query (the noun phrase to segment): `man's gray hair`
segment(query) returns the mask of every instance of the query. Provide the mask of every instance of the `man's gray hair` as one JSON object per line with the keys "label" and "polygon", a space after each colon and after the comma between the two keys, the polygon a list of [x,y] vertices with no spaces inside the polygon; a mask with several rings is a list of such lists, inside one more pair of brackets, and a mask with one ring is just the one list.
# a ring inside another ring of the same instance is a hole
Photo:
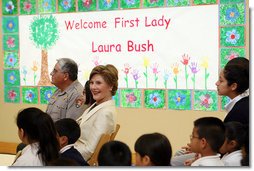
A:
{"label": "man's gray hair", "polygon": [[70,80],[75,81],[77,78],[78,72],[78,68],[77,63],[73,60],[69,58],[59,58],[61,59],[57,59],[57,61],[60,67],[61,72],[65,72],[69,74],[69,76]]}

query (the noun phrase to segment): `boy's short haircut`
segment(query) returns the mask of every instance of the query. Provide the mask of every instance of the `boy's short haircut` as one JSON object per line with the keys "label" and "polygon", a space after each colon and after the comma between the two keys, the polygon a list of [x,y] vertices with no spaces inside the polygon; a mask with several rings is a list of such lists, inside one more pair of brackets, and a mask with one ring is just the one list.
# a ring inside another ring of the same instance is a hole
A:
{"label": "boy's short haircut", "polygon": [[118,141],[114,140],[106,143],[103,145],[98,155],[98,165],[101,166],[131,166],[131,152],[129,148],[125,143]]}
{"label": "boy's short haircut", "polygon": [[215,152],[219,152],[220,147],[223,145],[225,138],[225,127],[223,122],[219,119],[215,117],[203,117],[194,121],[194,127],[196,127],[199,138],[199,139],[204,138],[205,138],[208,143],[213,151]]}
{"label": "boy's short haircut", "polygon": [[74,119],[68,118],[64,118],[55,122],[55,126],[57,131],[60,137],[61,136],[66,136],[68,139],[68,144],[73,144],[77,141],[80,136],[81,132],[80,128],[78,124]]}

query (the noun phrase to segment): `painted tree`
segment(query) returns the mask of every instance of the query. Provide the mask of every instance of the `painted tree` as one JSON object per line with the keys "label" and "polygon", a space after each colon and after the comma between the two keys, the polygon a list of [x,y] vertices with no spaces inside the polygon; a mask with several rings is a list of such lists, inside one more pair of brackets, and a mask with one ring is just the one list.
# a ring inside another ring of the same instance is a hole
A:
{"label": "painted tree", "polygon": [[59,34],[58,25],[57,21],[55,17],[51,15],[48,16],[44,15],[45,16],[41,15],[33,18],[33,21],[30,26],[30,38],[34,43],[36,47],[41,49],[41,74],[40,79],[38,83],[38,86],[48,86],[52,85],[50,81],[48,69],[48,49],[52,48],[56,43],[56,42],[59,38]]}

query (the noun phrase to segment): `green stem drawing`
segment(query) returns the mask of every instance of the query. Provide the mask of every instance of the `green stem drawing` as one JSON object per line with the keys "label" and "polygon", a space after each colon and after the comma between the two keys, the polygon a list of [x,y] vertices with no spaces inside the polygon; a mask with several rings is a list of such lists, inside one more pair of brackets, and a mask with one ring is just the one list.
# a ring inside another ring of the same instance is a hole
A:
{"label": "green stem drawing", "polygon": [[128,87],[128,77],[127,73],[125,78],[126,84],[127,89]]}
{"label": "green stem drawing", "polygon": [[137,88],[138,82],[139,81],[135,80],[135,88]]}
{"label": "green stem drawing", "polygon": [[164,80],[164,86],[167,90],[167,80]]}
{"label": "green stem drawing", "polygon": [[146,88],[148,88],[148,78],[147,71],[147,67],[145,67],[146,69],[145,73],[143,73],[146,78]]}
{"label": "green stem drawing", "polygon": [[156,89],[157,85],[157,82],[158,78],[156,74],[154,74],[155,87]]}
{"label": "green stem drawing", "polygon": [[177,82],[177,75],[175,75],[174,80],[176,86],[176,90],[178,86],[177,84],[178,80]]}
{"label": "green stem drawing", "polygon": [[35,81],[36,83],[36,77],[37,77],[34,71],[34,78],[33,76],[34,85],[36,85]]}
{"label": "green stem drawing", "polygon": [[188,76],[189,76],[187,72],[187,66],[185,64],[185,73],[186,85],[186,89],[188,89]]}

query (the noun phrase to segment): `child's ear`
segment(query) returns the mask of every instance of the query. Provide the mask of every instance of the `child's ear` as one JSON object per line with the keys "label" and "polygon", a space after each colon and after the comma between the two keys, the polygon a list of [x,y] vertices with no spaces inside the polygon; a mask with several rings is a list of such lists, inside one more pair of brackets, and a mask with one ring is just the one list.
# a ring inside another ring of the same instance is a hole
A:
{"label": "child's ear", "polygon": [[142,160],[143,166],[151,166],[152,164],[152,163],[149,156],[145,155],[146,156],[142,157]]}
{"label": "child's ear", "polygon": [[59,136],[59,143],[61,148],[67,145],[68,145],[68,137],[66,136]]}
{"label": "child's ear", "polygon": [[234,83],[230,85],[232,91],[235,91],[236,90],[238,85],[236,84],[238,83]]}
{"label": "child's ear", "polygon": [[237,145],[238,144],[237,141],[233,140],[230,140],[229,144],[230,146],[230,148],[234,149]]}
{"label": "child's ear", "polygon": [[205,138],[201,138],[200,141],[201,148],[203,149],[207,147],[207,142]]}

